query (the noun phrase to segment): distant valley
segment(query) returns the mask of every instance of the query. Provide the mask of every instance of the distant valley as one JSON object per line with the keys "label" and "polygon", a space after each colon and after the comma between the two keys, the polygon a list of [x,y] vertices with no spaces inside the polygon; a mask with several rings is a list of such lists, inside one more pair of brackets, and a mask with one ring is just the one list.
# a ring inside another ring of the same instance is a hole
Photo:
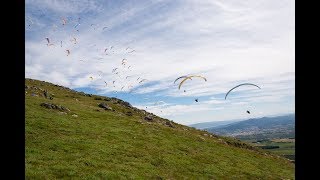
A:
{"label": "distant valley", "polygon": [[251,119],[235,122],[224,125],[216,126],[217,127],[206,128],[207,131],[220,135],[235,137],[241,139],[256,139],[260,140],[261,139],[286,138],[295,138],[295,117],[294,113],[289,115],[273,117],[267,117]]}

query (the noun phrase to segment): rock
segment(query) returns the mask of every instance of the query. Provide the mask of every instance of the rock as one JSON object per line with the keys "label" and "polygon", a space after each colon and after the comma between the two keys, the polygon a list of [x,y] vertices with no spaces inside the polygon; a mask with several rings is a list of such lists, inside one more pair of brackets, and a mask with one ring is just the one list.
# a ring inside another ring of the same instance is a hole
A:
{"label": "rock", "polygon": [[208,136],[208,134],[203,134],[204,136]]}
{"label": "rock", "polygon": [[39,105],[49,109],[56,109],[60,111],[70,111],[68,108],[61,106],[49,103],[42,103]]}
{"label": "rock", "polygon": [[170,127],[174,128],[174,126],[172,122],[168,121],[166,121],[166,125]]}
{"label": "rock", "polygon": [[41,103],[40,106],[43,106],[49,109],[52,109],[52,107],[50,103]]}
{"label": "rock", "polygon": [[62,106],[59,108],[64,111],[69,111],[69,112],[71,111],[67,108]]}
{"label": "rock", "polygon": [[112,99],[110,98],[105,98],[102,100],[106,101],[110,101]]}
{"label": "rock", "polygon": [[98,106],[106,110],[112,110],[112,108],[106,104],[105,103],[102,103],[98,104]]}
{"label": "rock", "polygon": [[61,115],[68,114],[66,112],[59,112],[57,113]]}
{"label": "rock", "polygon": [[115,103],[117,103],[126,107],[132,108],[132,105],[128,102],[124,101],[120,99],[114,98],[115,97],[111,98],[110,99]]}
{"label": "rock", "polygon": [[50,100],[53,100],[53,97],[50,97]]}
{"label": "rock", "polygon": [[154,119],[150,116],[145,116],[144,120],[151,121]]}
{"label": "rock", "polygon": [[125,113],[127,114],[125,115],[132,116],[133,115],[131,111],[129,111]]}
{"label": "rock", "polygon": [[102,98],[100,97],[95,97],[94,100],[102,100]]}
{"label": "rock", "polygon": [[44,97],[47,98],[48,98],[48,93],[46,89],[44,92]]}
{"label": "rock", "polygon": [[31,96],[39,96],[37,94],[33,93],[32,92]]}
{"label": "rock", "polygon": [[78,117],[78,115],[74,114],[73,113],[72,117]]}

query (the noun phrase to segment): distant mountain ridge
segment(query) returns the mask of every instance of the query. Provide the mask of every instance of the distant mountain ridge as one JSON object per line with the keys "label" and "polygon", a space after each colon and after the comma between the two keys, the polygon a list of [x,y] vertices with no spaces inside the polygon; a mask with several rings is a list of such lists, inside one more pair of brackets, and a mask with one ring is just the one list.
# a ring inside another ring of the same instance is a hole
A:
{"label": "distant mountain ridge", "polygon": [[294,137],[295,131],[295,114],[286,115],[274,117],[266,117],[244,120],[245,121],[236,122],[223,126],[219,126],[211,128],[206,128],[207,131],[221,135],[234,137],[241,138],[247,138],[251,136],[254,136],[258,138],[281,138]]}
{"label": "distant mountain ridge", "polygon": [[232,123],[242,121],[240,120],[228,120],[226,121],[217,121],[207,122],[199,123],[188,125],[189,127],[193,127],[199,129],[206,129],[216,127],[218,127],[231,124]]}

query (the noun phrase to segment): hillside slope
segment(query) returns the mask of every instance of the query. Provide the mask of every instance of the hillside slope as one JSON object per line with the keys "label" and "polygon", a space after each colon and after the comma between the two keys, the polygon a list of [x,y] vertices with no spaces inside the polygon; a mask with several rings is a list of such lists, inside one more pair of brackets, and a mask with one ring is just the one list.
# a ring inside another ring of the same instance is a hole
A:
{"label": "hillside slope", "polygon": [[[150,179],[225,179],[225,177],[241,179],[255,178],[266,179],[294,179],[294,165],[288,160],[251,146],[231,138],[217,136],[206,132],[171,122],[139,109],[132,107],[127,103],[115,98],[110,98],[77,92],[67,88],[42,81],[26,79],[25,110],[25,151],[26,179],[35,179],[79,178],[86,179],[98,178],[119,179],[137,178]],[[98,103],[104,103],[111,108],[99,108]],[[46,99],[43,94],[45,90],[49,91]]]}

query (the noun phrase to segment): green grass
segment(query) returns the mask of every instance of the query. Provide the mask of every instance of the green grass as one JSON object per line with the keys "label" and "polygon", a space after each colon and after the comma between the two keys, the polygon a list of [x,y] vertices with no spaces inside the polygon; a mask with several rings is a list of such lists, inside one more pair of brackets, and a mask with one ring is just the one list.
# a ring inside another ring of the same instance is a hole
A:
{"label": "green grass", "polygon": [[[40,87],[55,95],[53,101],[40,96],[31,96],[32,91],[40,95],[41,91],[28,88],[25,98],[25,112],[26,146],[25,151],[26,179],[68,179],[72,178],[91,179],[224,179],[294,179],[294,165],[286,159],[263,150],[258,150],[251,146],[231,138],[216,136],[203,136],[210,133],[174,123],[175,129],[164,125],[167,120],[155,116],[155,122],[149,123],[143,119],[145,115],[139,110],[130,109],[114,101],[94,100],[96,96],[88,97],[76,92],[68,91],[44,82],[27,80],[26,85]],[[48,102],[64,106],[72,110],[66,114],[59,114],[59,111],[45,108],[39,105],[44,102]],[[116,111],[97,111],[99,102],[104,102],[112,107]],[[125,115],[128,110],[134,114],[130,116]],[[71,116],[76,113],[78,117]]]}
{"label": "green grass", "polygon": [[261,142],[263,143],[257,144],[255,145],[259,146],[263,145],[272,146],[279,146],[279,148],[273,149],[268,149],[268,151],[272,152],[279,155],[284,156],[288,155],[293,156],[295,155],[295,142],[278,142],[266,141]]}

